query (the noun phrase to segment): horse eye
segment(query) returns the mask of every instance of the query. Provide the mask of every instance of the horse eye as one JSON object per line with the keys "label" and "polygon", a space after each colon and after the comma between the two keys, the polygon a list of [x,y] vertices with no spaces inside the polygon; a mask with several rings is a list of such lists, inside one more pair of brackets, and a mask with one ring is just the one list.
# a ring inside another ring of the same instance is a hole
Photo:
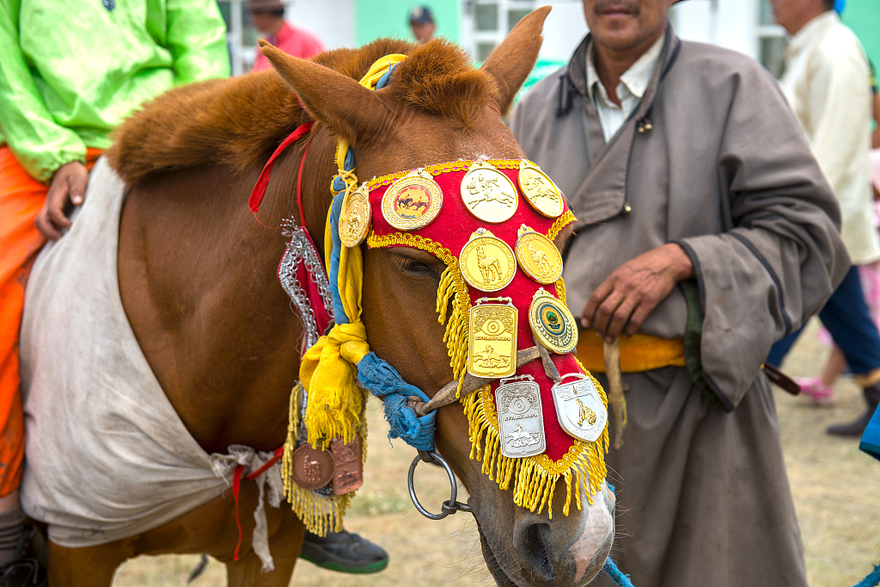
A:
{"label": "horse eye", "polygon": [[430,277],[439,281],[440,276],[436,269],[427,263],[418,259],[405,256],[394,255],[393,260],[394,264],[404,273],[408,274],[415,277]]}

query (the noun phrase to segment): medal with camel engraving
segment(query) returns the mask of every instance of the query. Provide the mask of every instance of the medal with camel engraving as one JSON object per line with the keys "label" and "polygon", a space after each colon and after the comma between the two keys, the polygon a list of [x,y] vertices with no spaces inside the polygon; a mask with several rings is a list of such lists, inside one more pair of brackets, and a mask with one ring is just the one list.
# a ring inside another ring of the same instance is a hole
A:
{"label": "medal with camel engraving", "polygon": [[296,449],[292,456],[292,468],[291,475],[295,483],[304,489],[313,490],[319,489],[327,485],[332,479],[334,470],[331,452],[314,448],[307,444]]}
{"label": "medal with camel engraving", "polygon": [[486,162],[477,161],[472,164],[462,180],[460,191],[462,199],[466,207],[474,216],[483,221],[491,223],[501,223],[510,219],[517,210],[518,202],[518,193],[514,184],[508,177]]}
{"label": "medal with camel engraving", "polygon": [[543,288],[539,288],[535,294],[529,308],[529,321],[532,331],[538,342],[554,353],[565,354],[572,352],[577,345],[578,337],[577,325],[573,316],[566,306]]}
{"label": "medal with camel engraving", "polygon": [[[553,385],[552,392],[558,420],[561,427],[572,437],[589,442],[595,442],[604,431],[607,420],[607,410],[591,378],[583,374],[577,373],[570,373],[563,376],[561,380]],[[577,378],[573,381],[565,382],[569,377]]]}
{"label": "medal with camel engraving", "polygon": [[516,262],[514,254],[509,245],[484,228],[480,228],[472,234],[467,244],[462,248],[459,258],[459,265],[464,279],[474,288],[487,292],[494,292],[504,288],[513,280],[516,270]]}
{"label": "medal with camel engraving", "polygon": [[356,436],[353,442],[346,444],[342,438],[336,438],[331,441],[330,450],[333,462],[332,488],[334,494],[341,495],[355,491],[363,484],[363,473],[361,457],[361,443],[360,438]]}
{"label": "medal with camel engraving", "polygon": [[371,208],[368,189],[365,184],[353,190],[347,191],[343,200],[339,221],[339,234],[342,244],[350,249],[359,246],[367,236],[371,222]]}
{"label": "medal with camel engraving", "polygon": [[476,377],[493,378],[510,377],[516,370],[518,312],[511,298],[479,298],[469,312],[469,330],[467,371]]}
{"label": "medal with camel engraving", "polygon": [[435,219],[441,210],[443,199],[443,194],[441,188],[428,173],[423,170],[418,170],[399,179],[387,190],[382,199],[382,213],[387,222],[392,226],[401,230],[415,230],[425,227]]}
{"label": "medal with camel engraving", "polygon": [[529,277],[541,284],[553,284],[562,276],[563,261],[560,253],[552,241],[545,236],[522,224],[518,232],[518,237],[516,243],[516,255],[519,265]]}
{"label": "medal with camel engraving", "polygon": [[511,458],[521,458],[533,456],[544,452],[546,445],[543,422],[540,387],[529,374],[517,377],[502,379],[495,392],[496,405],[498,420],[501,455]]}
{"label": "medal with camel engraving", "polygon": [[558,218],[564,210],[564,199],[561,192],[552,180],[536,166],[525,161],[521,161],[518,176],[518,184],[529,204],[539,213],[550,218]]}

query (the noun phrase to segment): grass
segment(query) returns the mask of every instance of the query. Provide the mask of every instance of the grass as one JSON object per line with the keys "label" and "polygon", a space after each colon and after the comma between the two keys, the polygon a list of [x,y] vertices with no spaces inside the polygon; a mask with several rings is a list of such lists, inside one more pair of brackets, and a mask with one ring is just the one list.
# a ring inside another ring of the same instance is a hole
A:
{"label": "grass", "polygon": [[[880,463],[860,452],[855,441],[838,439],[823,434],[827,425],[852,419],[865,408],[856,385],[848,378],[840,379],[832,405],[820,408],[811,405],[809,401],[777,390],[776,399],[787,466],[802,533],[809,582],[812,587],[843,587],[860,582],[880,559]],[[391,554],[388,569],[376,575],[360,576],[330,573],[303,561],[298,564],[291,584],[300,587],[410,586],[427,587],[452,584],[466,586],[493,585],[481,557],[475,522],[462,512],[435,523],[420,516],[411,505],[406,487],[406,473],[416,452],[398,440],[392,448],[385,436],[386,429],[377,402],[371,402],[369,412],[371,431],[365,484],[346,519],[346,527],[382,545]],[[115,577],[114,587],[183,586],[190,571],[198,561],[198,556],[166,556],[137,558],[122,566]],[[798,341],[783,367],[791,376],[817,376],[829,351],[815,340],[816,324],[812,324]],[[418,494],[428,509],[438,512],[440,503],[448,497],[448,482],[442,469],[420,464],[416,477]],[[197,587],[225,586],[224,566],[212,560],[204,575],[191,584]]]}

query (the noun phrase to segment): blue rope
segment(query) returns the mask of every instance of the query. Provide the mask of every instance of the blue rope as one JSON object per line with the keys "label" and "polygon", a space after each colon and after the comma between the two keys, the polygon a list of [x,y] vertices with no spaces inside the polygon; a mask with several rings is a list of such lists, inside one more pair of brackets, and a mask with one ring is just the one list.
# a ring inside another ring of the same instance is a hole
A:
{"label": "blue rope", "polygon": [[854,587],[877,587],[880,583],[880,565],[876,565],[871,573],[867,576],[859,583]]}
{"label": "blue rope", "polygon": [[334,319],[337,324],[345,324],[350,323],[350,319],[346,314],[342,302],[338,287],[338,278],[340,258],[342,246],[338,230],[339,218],[341,214],[341,210],[344,194],[340,193],[334,199],[331,206],[329,223],[330,221],[332,240],[333,245],[330,256],[329,273],[329,283],[333,301]]}
{"label": "blue rope", "polygon": [[604,565],[603,570],[619,587],[634,587],[629,576],[622,573],[618,568],[613,560],[608,556]]}
{"label": "blue rope", "polygon": [[407,383],[397,371],[387,362],[377,356],[374,352],[370,352],[357,364],[359,384],[381,399],[384,398],[384,416],[390,427],[389,438],[400,438],[418,450],[434,450],[435,411],[419,418],[413,409],[406,405],[407,397],[417,395],[422,401],[429,402],[429,397],[417,387]]}

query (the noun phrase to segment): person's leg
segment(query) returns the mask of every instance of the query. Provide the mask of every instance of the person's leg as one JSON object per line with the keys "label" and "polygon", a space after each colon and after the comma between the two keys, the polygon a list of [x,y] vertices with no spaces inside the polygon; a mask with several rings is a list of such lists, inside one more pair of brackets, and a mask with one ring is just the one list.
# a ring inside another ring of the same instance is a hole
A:
{"label": "person's leg", "polygon": [[829,434],[860,437],[880,401],[880,335],[874,323],[871,319],[864,298],[857,268],[854,265],[819,314],[819,318],[828,330],[836,344],[841,350],[855,377],[857,383],[862,386],[865,399],[868,407],[867,411],[853,422],[829,427]]}
{"label": "person's leg", "polygon": [[835,345],[824,366],[820,377],[800,378],[795,378],[795,380],[801,387],[802,394],[811,399],[816,405],[825,405],[829,403],[834,393],[834,384],[841,373],[846,366],[846,360],[841,350]]}
{"label": "person's leg", "polygon": [[803,329],[803,326],[790,334],[784,337],[778,341],[772,346],[766,362],[777,367],[781,367],[784,359],[792,346],[799,336]]}
{"label": "person's leg", "polygon": [[47,187],[31,179],[14,158],[8,148],[0,148],[0,567],[16,558],[20,539],[24,531],[24,515],[19,504],[18,489],[21,478],[24,449],[24,430],[18,364],[18,335],[24,298],[24,287],[28,271],[36,254],[44,241],[34,226],[34,220],[44,202]]}

